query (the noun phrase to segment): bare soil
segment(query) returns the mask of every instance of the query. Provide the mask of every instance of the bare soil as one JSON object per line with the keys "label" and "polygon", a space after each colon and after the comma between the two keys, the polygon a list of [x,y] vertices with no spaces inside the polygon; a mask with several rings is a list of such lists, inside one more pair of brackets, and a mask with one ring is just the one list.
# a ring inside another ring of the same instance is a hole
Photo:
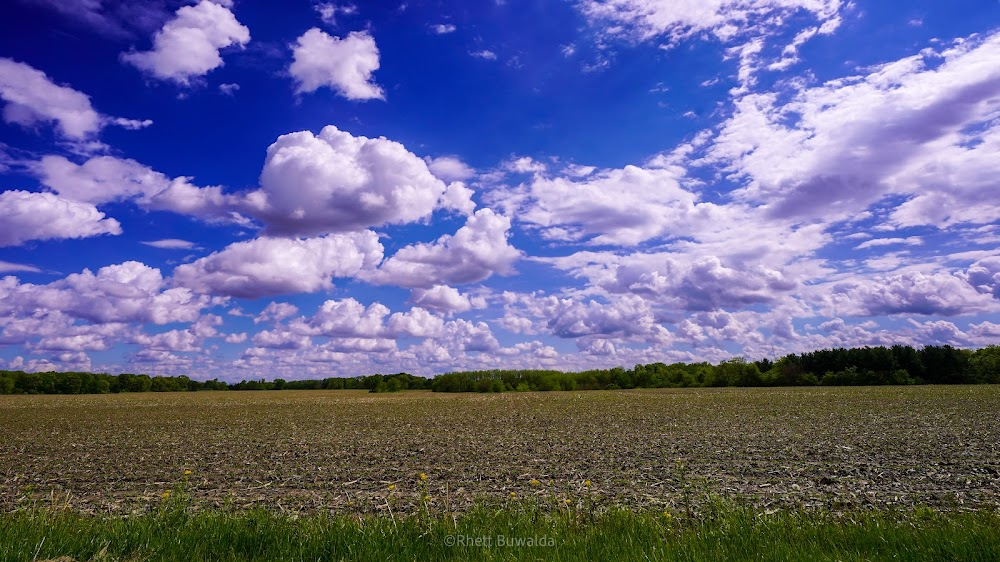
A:
{"label": "bare soil", "polygon": [[460,511],[475,501],[509,502],[532,498],[555,505],[570,502],[681,510],[715,495],[746,501],[764,510],[786,507],[841,509],[929,506],[944,509],[1000,507],[1000,387],[994,386],[862,388],[708,389],[518,393],[494,395],[406,392],[389,395],[350,391],[215,392],[86,396],[0,396],[0,511],[32,504],[57,504],[89,512],[142,512],[165,501],[164,493],[189,495],[196,506],[260,507],[289,512],[413,511],[424,501],[433,508]]}

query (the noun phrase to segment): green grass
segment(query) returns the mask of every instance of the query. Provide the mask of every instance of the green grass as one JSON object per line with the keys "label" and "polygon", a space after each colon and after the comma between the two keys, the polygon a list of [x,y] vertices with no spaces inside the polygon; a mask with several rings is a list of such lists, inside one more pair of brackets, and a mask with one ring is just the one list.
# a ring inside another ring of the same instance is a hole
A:
{"label": "green grass", "polygon": [[[141,516],[92,516],[69,510],[27,509],[0,515],[0,560],[15,562],[70,557],[75,560],[170,561],[466,560],[843,560],[884,560],[971,561],[1000,560],[1000,514],[994,511],[941,513],[927,509],[903,512],[877,511],[840,513],[785,510],[765,515],[747,507],[721,504],[694,520],[678,515],[626,510],[554,509],[519,500],[500,507],[482,504],[456,518],[443,514],[423,514],[406,517],[315,514],[297,517],[269,512],[224,509],[194,512],[177,503]],[[499,546],[499,536],[507,540],[535,538],[537,546]],[[455,544],[481,538],[482,546]]]}

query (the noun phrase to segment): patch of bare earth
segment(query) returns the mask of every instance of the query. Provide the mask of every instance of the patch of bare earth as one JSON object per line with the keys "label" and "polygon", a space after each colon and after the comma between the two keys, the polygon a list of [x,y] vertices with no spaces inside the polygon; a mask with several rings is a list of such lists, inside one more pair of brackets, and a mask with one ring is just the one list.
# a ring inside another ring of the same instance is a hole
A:
{"label": "patch of bare earth", "polygon": [[84,511],[123,513],[146,510],[164,501],[163,492],[185,490],[199,506],[265,507],[284,511],[406,511],[415,509],[426,493],[433,508],[460,510],[478,499],[501,502],[533,497],[544,502],[585,501],[605,505],[682,509],[710,493],[747,501],[763,509],[785,506],[851,508],[927,505],[949,509],[1000,506],[1000,386],[931,387],[656,390],[485,395],[418,392],[381,395],[350,391],[219,392],[88,396],[0,396],[0,509],[11,510],[28,504],[63,505]]}

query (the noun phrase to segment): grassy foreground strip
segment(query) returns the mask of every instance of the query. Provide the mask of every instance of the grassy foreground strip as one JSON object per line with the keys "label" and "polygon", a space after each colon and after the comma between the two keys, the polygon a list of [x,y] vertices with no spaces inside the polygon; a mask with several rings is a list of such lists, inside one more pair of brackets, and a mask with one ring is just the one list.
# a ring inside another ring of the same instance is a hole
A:
{"label": "grassy foreground strip", "polygon": [[553,514],[520,502],[501,507],[480,506],[459,517],[419,515],[400,518],[387,516],[313,515],[295,517],[263,511],[192,511],[166,509],[139,516],[91,516],[72,511],[42,509],[24,510],[0,515],[0,560],[155,561],[480,560],[882,560],[1000,560],[1000,515],[995,511],[940,513],[926,509],[904,512],[857,512],[842,514],[784,511],[765,515],[740,506],[720,507],[694,520],[680,515],[619,510],[584,513],[571,508]]}

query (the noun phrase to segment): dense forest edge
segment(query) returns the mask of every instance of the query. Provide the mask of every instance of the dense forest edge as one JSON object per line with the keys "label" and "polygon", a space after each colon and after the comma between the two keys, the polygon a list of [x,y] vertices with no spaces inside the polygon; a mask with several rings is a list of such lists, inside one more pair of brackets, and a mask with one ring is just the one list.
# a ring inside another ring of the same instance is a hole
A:
{"label": "dense forest edge", "polygon": [[636,365],[631,370],[620,367],[573,372],[546,370],[490,370],[448,373],[427,378],[404,373],[302,380],[244,380],[236,384],[215,380],[200,381],[186,376],[154,376],[126,373],[114,375],[104,373],[0,371],[0,394],[87,394],[221,390],[329,390],[352,389],[386,392],[406,390],[432,390],[438,392],[486,392],[629,389],[638,388],[803,386],[846,386],[936,384],[1000,384],[1000,346],[994,345],[976,350],[960,349],[947,345],[916,348],[896,344],[890,347],[837,348],[787,355],[777,360],[735,358],[713,365],[708,362]]}

